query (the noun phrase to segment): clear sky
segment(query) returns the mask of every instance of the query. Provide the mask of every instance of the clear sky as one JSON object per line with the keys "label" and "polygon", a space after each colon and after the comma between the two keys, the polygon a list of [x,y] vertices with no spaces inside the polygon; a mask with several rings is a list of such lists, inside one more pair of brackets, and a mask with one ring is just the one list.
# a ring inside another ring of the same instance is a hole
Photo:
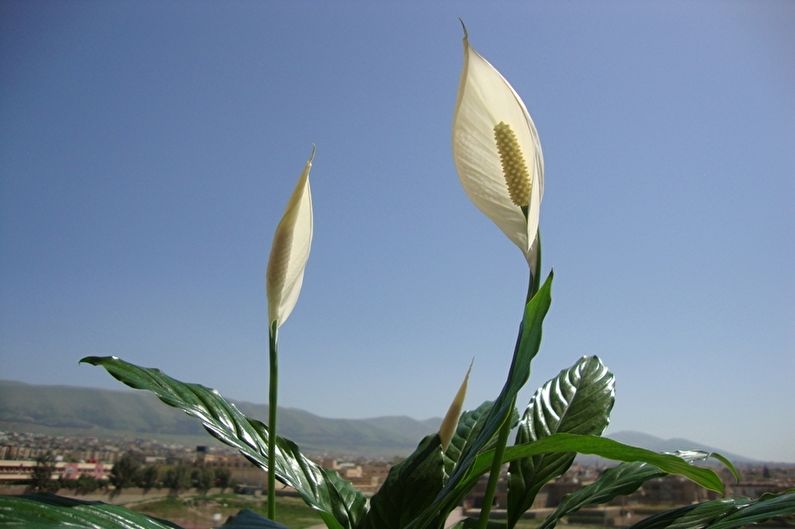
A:
{"label": "clear sky", "polygon": [[795,2],[502,2],[490,9],[471,1],[376,5],[372,2],[4,2],[0,13],[0,377],[37,383],[121,387],[102,370],[76,364],[80,356],[110,354],[218,389],[230,397],[264,403],[267,396],[267,334],[264,274],[271,237],[313,142],[318,146],[312,177],[316,232],[300,301],[281,333],[281,403],[333,418],[405,414],[419,419],[443,415],[472,357],[475,361],[467,406],[495,397],[507,371],[527,280],[523,255],[470,202],[458,182],[451,157],[451,123],[462,59],[460,16],[468,26],[472,44],[506,76],[524,99],[540,131],[547,169],[541,223],[546,270],[555,267],[553,303],[524,403],[536,387],[584,354],[598,354],[617,376],[617,401],[609,431],[639,430],[663,437],[686,437],[753,457],[795,462],[795,256],[793,208],[795,201]]}

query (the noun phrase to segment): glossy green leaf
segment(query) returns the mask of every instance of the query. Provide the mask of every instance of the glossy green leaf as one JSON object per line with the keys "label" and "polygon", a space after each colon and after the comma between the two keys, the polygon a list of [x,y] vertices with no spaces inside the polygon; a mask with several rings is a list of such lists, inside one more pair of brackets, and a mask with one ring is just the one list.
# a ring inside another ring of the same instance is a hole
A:
{"label": "glossy green leaf", "polygon": [[0,527],[34,529],[51,529],[55,527],[67,527],[73,529],[182,529],[177,524],[144,515],[116,505],[111,505],[99,502],[89,502],[66,498],[50,494],[37,494],[21,496],[0,496]]}
{"label": "glossy green leaf", "polygon": [[[452,473],[462,454],[470,444],[474,441],[484,425],[489,410],[494,403],[487,401],[474,410],[466,411],[461,416],[457,430],[448,448],[444,453],[445,470],[448,476]],[[513,408],[510,419],[512,428],[515,428],[519,420],[519,416],[517,411]],[[491,438],[481,450],[493,448],[497,440],[497,431]]]}
{"label": "glossy green leaf", "polygon": [[[652,465],[641,462],[631,462],[620,464],[607,470],[595,481],[567,495],[560,503],[554,512],[549,515],[537,529],[549,529],[555,526],[561,518],[575,512],[584,506],[605,503],[610,501],[619,496],[628,495],[634,492],[648,480],[666,476],[667,473]],[[696,451],[680,451],[673,454],[689,462],[699,461],[712,457],[727,464],[730,469],[734,468],[726,458],[718,454]]]}
{"label": "glossy green leaf", "polygon": [[[264,469],[270,468],[267,453],[268,428],[258,420],[248,418],[238,410],[236,406],[223,398],[217,391],[198,384],[183,383],[166,375],[157,369],[140,367],[115,357],[87,357],[80,361],[104,367],[112,376],[131,387],[150,391],[167,405],[181,409],[187,414],[200,420],[209,433],[224,443],[237,449],[252,462]],[[309,506],[315,508],[330,529],[353,529],[359,524],[364,515],[366,500],[351,484],[333,473],[324,469],[301,454],[296,444],[280,436],[277,440],[276,459],[273,466],[277,479],[295,489]]]}
{"label": "glossy green leaf", "polygon": [[467,445],[472,443],[484,424],[484,420],[493,403],[490,401],[486,401],[473,410],[466,410],[461,416],[455,433],[448,447],[444,452],[445,469],[449,474],[459,460]]}
{"label": "glossy green leaf", "polygon": [[423,439],[413,453],[402,462],[392,467],[384,483],[376,494],[370,499],[370,508],[361,529],[400,529],[428,507],[443,485],[445,476],[441,444],[438,434]]}
{"label": "glossy green leaf", "polygon": [[[636,461],[649,463],[670,474],[680,475],[710,490],[723,494],[724,485],[716,473],[710,469],[694,466],[683,458],[670,454],[663,454],[644,449],[623,444],[613,440],[596,436],[558,433],[531,443],[509,447],[505,451],[503,461],[507,462],[526,457],[550,453],[574,452],[599,456],[608,459],[627,462]],[[476,482],[478,477],[489,469],[494,453],[490,451],[479,455],[472,467],[465,484]]]}
{"label": "glossy green leaf", "polygon": [[540,348],[543,321],[551,304],[551,286],[554,274],[550,273],[546,281],[526,305],[519,333],[507,379],[498,397],[483,419],[483,426],[465,447],[447,483],[437,496],[431,506],[409,525],[408,529],[421,529],[446,516],[471,488],[475,482],[466,480],[467,476],[479,453],[487,447],[509,414],[513,412],[513,403],[518,392],[528,380],[530,373],[530,364]]}
{"label": "glossy green leaf", "polygon": [[[730,460],[721,454],[717,452],[710,452],[707,457],[714,458],[725,466],[726,466],[733,476],[738,484],[741,480],[741,475],[739,471]],[[682,456],[682,451],[676,454]]]}
{"label": "glossy green leaf", "polygon": [[709,501],[677,508],[651,516],[633,525],[630,529],[664,529],[670,527],[686,527],[702,529],[728,512],[734,512],[738,506],[750,504],[750,500],[743,498],[730,498]]}
{"label": "glossy green leaf", "polygon": [[[526,444],[559,432],[600,435],[609,423],[609,415],[615,401],[615,378],[597,356],[580,358],[572,367],[565,369],[538,389],[531,399],[519,425],[516,437],[516,445]],[[549,453],[512,461],[510,465],[508,500],[507,505],[508,527],[512,528],[531,505],[539,490],[549,481],[563,474],[571,465],[577,453]]]}
{"label": "glossy green leaf", "polygon": [[789,524],[795,524],[795,489],[791,489],[783,494],[765,494],[758,499],[744,506],[738,506],[738,510],[709,525],[709,529],[733,529],[763,522],[772,518],[786,518]]}
{"label": "glossy green leaf", "polygon": [[775,518],[782,518],[787,519],[789,523],[795,523],[795,490],[791,489],[782,493],[776,494],[766,494],[755,500],[744,498],[733,498],[708,501],[675,509],[654,515],[641,521],[634,525],[629,529],[734,529],[766,521]]}
{"label": "glossy green leaf", "polygon": [[608,469],[594,482],[575,491],[564,498],[558,506],[556,510],[547,517],[538,529],[548,529],[554,527],[561,518],[574,512],[587,505],[602,503],[608,502],[618,496],[632,494],[644,483],[648,480],[664,476],[667,474],[654,466],[644,462],[628,462]]}

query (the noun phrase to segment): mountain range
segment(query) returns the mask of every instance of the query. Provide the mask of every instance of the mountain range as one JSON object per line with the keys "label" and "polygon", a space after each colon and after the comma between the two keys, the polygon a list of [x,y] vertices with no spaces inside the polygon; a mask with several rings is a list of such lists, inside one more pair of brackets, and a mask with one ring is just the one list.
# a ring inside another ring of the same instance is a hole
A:
{"label": "mountain range", "polygon": [[[71,386],[34,385],[20,382],[0,380],[0,430],[60,435],[111,438],[126,438],[147,437],[187,445],[208,444],[210,437],[197,422],[179,410],[167,406],[146,392],[109,390]],[[344,419],[324,418],[296,408],[279,408],[280,434],[295,441],[307,453],[351,454],[386,457],[410,453],[422,437],[435,431],[441,422],[440,418],[418,420],[404,416],[388,416],[363,419]],[[611,439],[656,451],[671,451],[679,449],[718,451],[736,463],[753,462],[752,459],[684,439],[662,439],[639,432],[624,431],[608,435]],[[242,412],[252,417],[267,418],[267,406],[245,402],[235,402]]]}

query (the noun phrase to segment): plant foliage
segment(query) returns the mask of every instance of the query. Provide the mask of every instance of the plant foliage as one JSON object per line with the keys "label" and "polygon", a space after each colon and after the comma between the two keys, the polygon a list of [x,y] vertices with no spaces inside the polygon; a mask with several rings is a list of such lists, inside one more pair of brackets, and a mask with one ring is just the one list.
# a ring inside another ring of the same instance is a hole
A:
{"label": "plant foliage", "polygon": [[[615,400],[615,379],[598,357],[583,357],[571,367],[561,371],[559,375],[545,383],[533,396],[519,424],[515,445],[527,444],[559,432],[600,435],[609,422],[609,415]],[[541,455],[514,460],[510,465],[508,500],[508,526],[512,528],[525,511],[531,506],[536,495],[543,485],[562,474],[570,467],[577,453],[572,452]]]}
{"label": "plant foliage", "polygon": [[[189,415],[199,419],[208,432],[224,443],[237,449],[253,463],[266,470],[270,467],[267,455],[267,426],[258,420],[247,417],[217,391],[198,384],[183,383],[164,374],[159,369],[139,367],[115,357],[85,357],[82,362],[103,367],[113,376],[130,387],[151,391],[167,405],[181,409]],[[364,512],[365,497],[334,472],[324,469],[301,454],[296,444],[286,438],[279,438],[273,468],[277,477],[281,482],[294,488],[309,506],[315,508],[329,527],[352,529],[357,526]]]}

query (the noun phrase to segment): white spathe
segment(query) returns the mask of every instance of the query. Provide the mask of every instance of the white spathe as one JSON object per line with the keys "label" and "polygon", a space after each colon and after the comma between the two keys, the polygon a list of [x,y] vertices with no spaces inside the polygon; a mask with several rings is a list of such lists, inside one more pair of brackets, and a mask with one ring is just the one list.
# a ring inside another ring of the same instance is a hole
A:
{"label": "white spathe", "polygon": [[309,176],[315,153],[314,147],[291,196],[284,214],[276,229],[273,239],[266,275],[266,288],[268,303],[269,327],[276,320],[278,328],[286,321],[295,306],[301,289],[306,263],[309,255],[313,231],[313,212]]}
{"label": "white spathe", "polygon": [[457,429],[467,391],[468,383],[472,367],[473,360],[470,365],[462,382],[439,428],[440,443],[443,451],[447,449]]}
{"label": "white spathe", "polygon": [[[459,177],[466,192],[477,207],[493,221],[522,251],[529,263],[534,276],[537,250],[536,237],[539,224],[540,206],[543,193],[543,156],[536,128],[523,102],[507,80],[487,61],[470,46],[465,31],[464,42],[464,65],[460,82],[454,118],[452,143],[454,160]],[[516,135],[531,178],[531,194],[526,218],[520,207],[512,202],[506,184],[494,135],[494,126],[501,122],[508,124]]]}

